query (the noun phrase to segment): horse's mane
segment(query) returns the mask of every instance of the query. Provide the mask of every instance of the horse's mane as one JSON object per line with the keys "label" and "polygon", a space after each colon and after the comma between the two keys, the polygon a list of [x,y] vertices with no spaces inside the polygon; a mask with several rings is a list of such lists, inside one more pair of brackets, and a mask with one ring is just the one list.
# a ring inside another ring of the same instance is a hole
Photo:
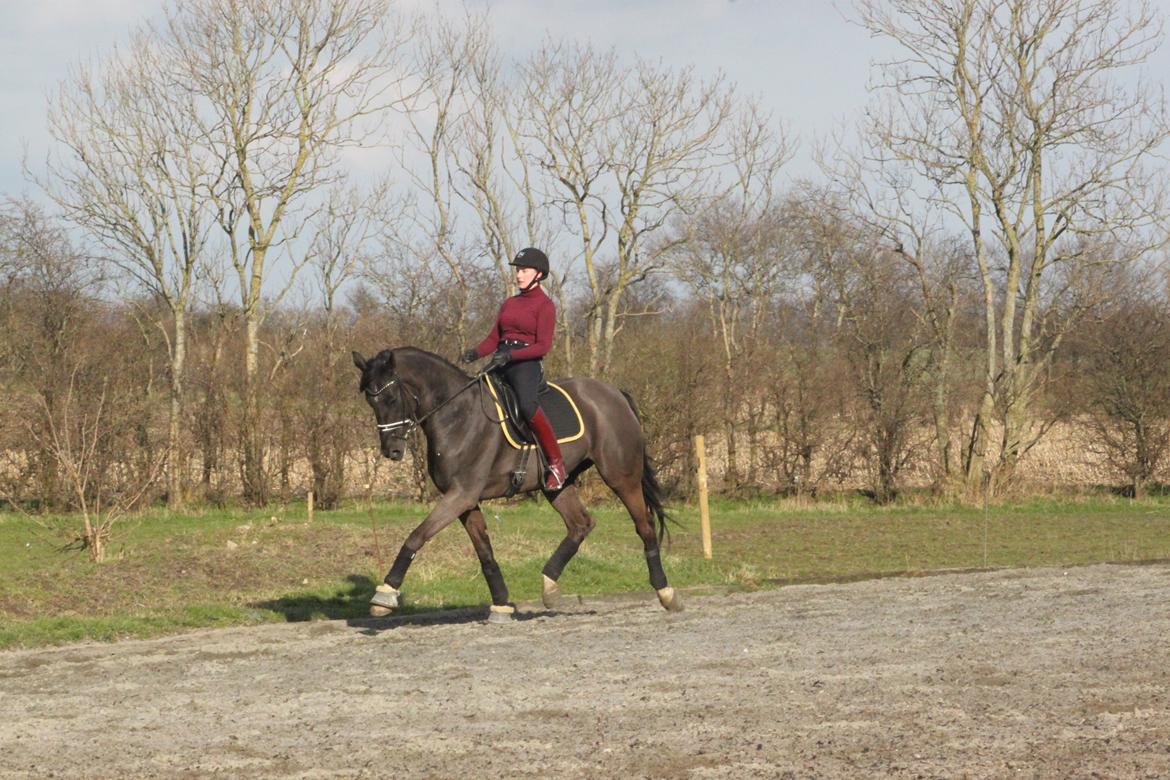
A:
{"label": "horse's mane", "polygon": [[391,350],[401,356],[416,356],[431,360],[438,363],[443,366],[451,369],[463,376],[468,376],[464,370],[452,362],[440,355],[420,348],[408,345]]}
{"label": "horse's mane", "polygon": [[438,354],[410,345],[382,350],[368,361],[366,371],[363,375],[363,387],[369,378],[378,375],[387,365],[393,357],[396,362],[403,358],[409,361],[418,360],[424,362],[438,364],[439,367],[451,370],[459,377],[470,378],[468,374],[449,360]]}

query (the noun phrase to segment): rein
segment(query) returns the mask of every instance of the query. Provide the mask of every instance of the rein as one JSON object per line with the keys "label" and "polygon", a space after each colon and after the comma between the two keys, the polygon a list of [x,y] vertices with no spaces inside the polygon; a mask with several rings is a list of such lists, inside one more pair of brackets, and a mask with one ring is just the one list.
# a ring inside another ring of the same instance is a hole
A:
{"label": "rein", "polygon": [[[404,428],[401,438],[406,438],[427,419],[482,379],[486,371],[482,371],[473,376],[471,380],[442,402],[418,418],[413,415],[404,419],[389,423],[381,423],[376,426],[379,431],[393,431],[399,428]],[[418,396],[404,384],[399,384],[399,376],[395,376],[375,391],[366,390],[366,395],[371,398],[375,398],[391,386],[398,385],[399,398],[401,402],[403,390],[411,395],[416,411],[420,403]]]}

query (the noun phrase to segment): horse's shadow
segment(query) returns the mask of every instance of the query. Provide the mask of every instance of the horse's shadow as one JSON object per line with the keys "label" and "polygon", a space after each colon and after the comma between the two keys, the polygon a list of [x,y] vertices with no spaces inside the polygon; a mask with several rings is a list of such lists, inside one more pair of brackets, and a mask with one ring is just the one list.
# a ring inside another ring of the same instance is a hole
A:
{"label": "horse's shadow", "polygon": [[309,594],[284,596],[271,600],[256,602],[250,606],[267,610],[283,615],[288,622],[296,622],[325,619],[333,620],[355,618],[367,613],[369,600],[375,591],[376,584],[368,576],[352,574],[345,578],[348,584],[345,590],[329,597]]}
{"label": "horse's shadow", "polygon": [[[376,582],[364,575],[351,574],[346,578],[348,585],[345,591],[329,598],[313,595],[294,595],[255,603],[250,606],[282,614],[289,623],[316,620],[345,620],[347,626],[362,629],[362,634],[375,635],[384,631],[404,626],[439,625],[455,625],[487,621],[490,610],[486,604],[466,605],[455,605],[448,607],[417,607],[406,605],[391,615],[384,617],[370,617],[368,613],[370,600],[375,592]],[[551,610],[515,612],[514,621],[526,621],[541,617],[552,617],[567,613]]]}

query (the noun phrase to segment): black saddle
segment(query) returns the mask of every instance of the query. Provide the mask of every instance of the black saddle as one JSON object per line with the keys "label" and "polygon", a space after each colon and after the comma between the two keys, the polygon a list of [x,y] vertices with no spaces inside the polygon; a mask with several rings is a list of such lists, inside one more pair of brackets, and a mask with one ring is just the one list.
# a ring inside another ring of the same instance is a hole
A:
{"label": "black saddle", "polygon": [[[578,409],[565,390],[554,383],[547,383],[542,376],[538,394],[538,404],[545,412],[559,441],[563,443],[580,437],[583,431],[583,423]],[[516,394],[507,381],[494,372],[490,372],[486,376],[490,391],[494,397],[500,410],[501,424],[505,436],[514,448],[534,445],[535,441],[527,423],[520,411]]]}
{"label": "black saddle", "polygon": [[[529,427],[520,410],[517,394],[508,382],[494,372],[490,372],[488,376],[493,385],[497,401],[503,408],[506,431],[515,441],[525,445],[534,444],[535,440]],[[548,392],[548,386],[542,374],[538,394],[538,403],[544,400],[543,396]]]}

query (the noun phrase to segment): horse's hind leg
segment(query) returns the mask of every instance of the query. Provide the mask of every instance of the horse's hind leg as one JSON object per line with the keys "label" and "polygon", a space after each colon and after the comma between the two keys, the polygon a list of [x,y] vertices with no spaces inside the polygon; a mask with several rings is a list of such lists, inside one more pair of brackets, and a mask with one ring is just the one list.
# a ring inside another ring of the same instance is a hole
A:
{"label": "horse's hind leg", "polygon": [[459,516],[480,561],[482,571],[491,594],[492,604],[489,620],[496,622],[505,622],[511,619],[514,609],[509,603],[509,592],[493,553],[484,517],[478,505]]}
{"label": "horse's hind leg", "polygon": [[595,526],[595,521],[585,508],[578,495],[576,485],[570,484],[551,500],[552,505],[562,517],[568,533],[543,567],[543,581],[542,600],[546,608],[553,609],[557,607],[561,598],[561,592],[557,582],[567,564],[577,552],[580,544]]}
{"label": "horse's hind leg", "polygon": [[643,543],[644,553],[648,568],[650,584],[654,588],[663,607],[671,612],[683,609],[680,597],[668,583],[661,561],[660,544],[653,525],[651,512],[647,504],[640,477],[631,476],[607,482],[625,506],[634,521],[636,531]]}

